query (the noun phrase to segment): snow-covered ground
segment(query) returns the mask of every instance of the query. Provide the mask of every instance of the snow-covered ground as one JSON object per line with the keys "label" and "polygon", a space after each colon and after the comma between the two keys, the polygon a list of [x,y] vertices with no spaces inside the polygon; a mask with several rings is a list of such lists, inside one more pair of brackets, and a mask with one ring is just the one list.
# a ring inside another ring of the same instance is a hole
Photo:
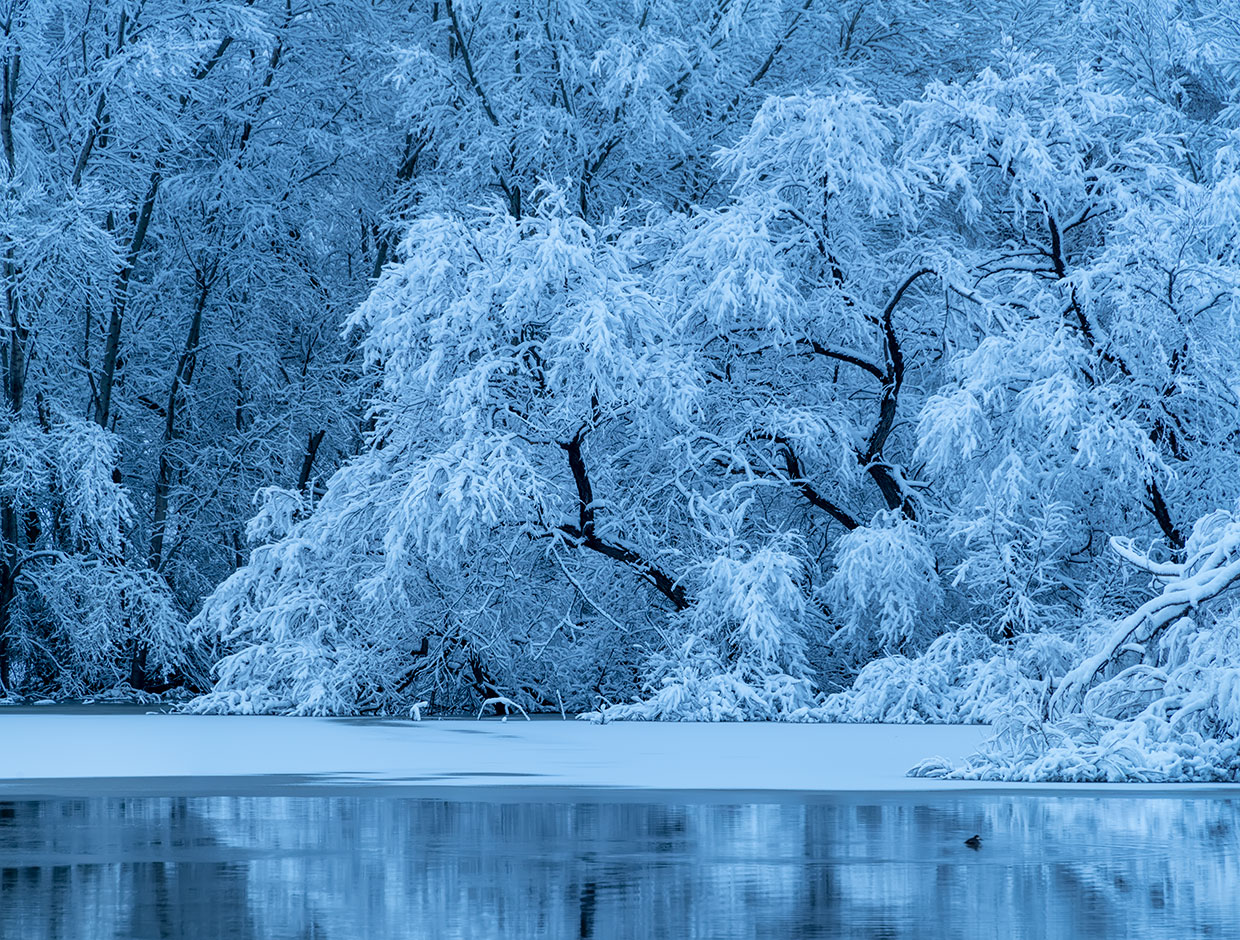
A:
{"label": "snow-covered ground", "polygon": [[391,720],[270,717],[227,717],[157,714],[0,712],[0,792],[144,791],[153,788],[207,792],[282,786],[367,785],[425,788],[479,787],[709,791],[783,791],[791,793],[843,793],[996,789],[1101,789],[1116,791],[1227,789],[1216,785],[1125,785],[1009,784],[907,777],[907,770],[924,758],[937,755],[957,763],[986,738],[986,726],[651,722],[511,721],[430,720],[419,723]]}
{"label": "snow-covered ground", "polygon": [[102,778],[234,777],[260,775],[311,777],[319,783],[362,782],[431,786],[498,785],[721,790],[856,791],[959,788],[960,783],[908,778],[904,773],[921,758],[937,754],[955,760],[967,756],[986,734],[982,726],[900,726],[896,725],[628,723],[593,724],[579,721],[401,721],[268,717],[0,713],[0,786],[21,781]]}

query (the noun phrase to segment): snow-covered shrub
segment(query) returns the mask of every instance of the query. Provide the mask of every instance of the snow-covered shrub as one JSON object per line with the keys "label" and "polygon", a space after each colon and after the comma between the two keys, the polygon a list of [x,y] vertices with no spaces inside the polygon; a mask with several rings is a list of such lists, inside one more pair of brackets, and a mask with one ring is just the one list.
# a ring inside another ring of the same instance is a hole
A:
{"label": "snow-covered shrub", "polygon": [[15,654],[23,661],[31,692],[39,675],[43,694],[79,697],[108,690],[123,689],[135,678],[133,660],[138,656],[145,685],[159,685],[172,676],[182,676],[200,668],[186,620],[163,581],[152,572],[77,555],[65,555],[54,561],[34,562],[26,567],[27,588],[20,607],[21,619],[13,641]]}
{"label": "snow-covered shrub", "polygon": [[820,713],[825,720],[852,722],[937,723],[992,723],[1025,698],[1038,696],[1055,676],[1062,675],[1078,655],[1077,644],[1063,635],[1050,632],[1027,634],[1001,644],[977,629],[962,627],[939,636],[923,653],[915,657],[896,655],[876,659],[863,667],[850,688],[826,698]]}
{"label": "snow-covered shrub", "polygon": [[311,716],[355,715],[359,709],[357,676],[374,672],[358,660],[356,649],[341,649],[304,639],[293,639],[284,643],[254,644],[223,658],[215,667],[216,687],[209,693],[194,700],[190,710],[200,714],[281,714]]}
{"label": "snow-covered shrub", "polygon": [[[276,536],[272,542],[256,545],[246,566],[235,572],[207,601],[191,625],[205,643],[218,651],[213,690],[191,703],[191,710],[202,713],[352,714],[386,704],[374,694],[381,682],[393,689],[416,660],[407,656],[425,633],[418,603],[409,604],[404,620],[385,615],[384,604],[369,602],[359,585],[383,565],[381,534],[375,516],[383,511],[383,504],[358,505],[350,485],[364,487],[374,479],[345,469],[338,474],[342,479],[315,516],[295,521],[302,500],[283,490],[269,491],[249,531],[253,537]],[[402,650],[406,657],[399,665],[394,650]]]}
{"label": "snow-covered shrub", "polygon": [[683,720],[687,721],[794,720],[804,717],[817,701],[805,655],[806,603],[798,582],[804,577],[800,560],[779,546],[764,546],[739,558],[729,552],[706,565],[696,603],[675,629],[684,639],[670,650],[658,652],[646,666],[652,678],[646,686],[651,695],[643,701],[610,706],[590,716],[596,719]]}
{"label": "snow-covered shrub", "polygon": [[1126,617],[1098,632],[1085,656],[1050,686],[1028,691],[995,716],[995,736],[958,769],[936,763],[919,768],[922,773],[960,778],[1047,781],[1240,781],[1240,603],[1226,592],[1240,580],[1240,515],[1219,511],[1200,518],[1185,546],[1183,561],[1158,561],[1134,550],[1128,541],[1115,541],[1116,552],[1163,584],[1161,592]]}
{"label": "snow-covered shrub", "polygon": [[39,422],[11,421],[0,432],[0,499],[21,521],[21,545],[5,545],[13,592],[0,616],[0,634],[4,639],[3,671],[7,671],[12,692],[47,695],[81,695],[122,687],[136,679],[140,685],[159,685],[194,668],[194,646],[184,618],[162,578],[127,557],[127,534],[134,518],[134,506],[117,473],[118,445],[116,437],[92,422],[60,416]]}
{"label": "snow-covered shrub", "polygon": [[[326,496],[284,536],[254,548],[248,561],[209,598],[191,625],[199,642],[216,650],[213,688],[186,706],[193,712],[332,715],[368,712],[403,714],[420,701],[438,710],[476,713],[481,701],[503,696],[525,710],[584,710],[602,695],[613,699],[636,689],[617,661],[617,636],[642,633],[641,624],[603,623],[599,629],[583,628],[598,599],[582,597],[570,581],[566,590],[531,592],[530,585],[550,581],[549,565],[572,572],[572,558],[523,552],[527,540],[517,533],[504,553],[463,552],[457,543],[449,560],[441,563],[413,548],[403,489],[391,486],[400,449],[387,447],[346,466],[329,480]],[[463,586],[458,565],[472,576]]]}

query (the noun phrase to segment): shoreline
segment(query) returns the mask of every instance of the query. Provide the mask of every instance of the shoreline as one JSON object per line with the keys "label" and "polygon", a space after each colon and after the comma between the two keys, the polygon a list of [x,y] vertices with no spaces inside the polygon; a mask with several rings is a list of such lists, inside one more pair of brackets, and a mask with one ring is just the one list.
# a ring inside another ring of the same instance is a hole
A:
{"label": "shoreline", "polygon": [[441,719],[424,720],[151,714],[19,712],[0,710],[0,797],[165,796],[367,796],[519,802],[767,802],[921,798],[990,794],[1240,797],[1240,785],[1209,783],[1157,784],[1008,783],[911,778],[904,773],[921,759],[937,754],[958,762],[986,738],[988,726],[934,725],[610,722]]}
{"label": "shoreline", "polygon": [[1240,785],[1210,784],[1005,783],[951,780],[943,787],[876,790],[702,789],[592,785],[566,786],[528,783],[460,784],[424,783],[398,779],[376,781],[308,775],[262,775],[179,777],[101,777],[0,779],[0,802],[99,799],[209,799],[221,798],[372,799],[525,805],[530,804],[819,805],[932,805],[966,799],[1002,798],[1140,800],[1234,800],[1240,797]]}

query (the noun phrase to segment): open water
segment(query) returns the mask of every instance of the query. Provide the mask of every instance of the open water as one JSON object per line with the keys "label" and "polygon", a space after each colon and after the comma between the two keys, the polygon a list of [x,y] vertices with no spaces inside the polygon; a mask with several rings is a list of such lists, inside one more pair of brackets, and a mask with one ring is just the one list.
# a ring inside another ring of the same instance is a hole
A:
{"label": "open water", "polygon": [[[198,938],[237,940],[431,938],[710,938],[871,938],[925,940],[932,938],[1148,938],[1240,938],[1240,803],[1223,797],[1090,797],[1075,795],[934,795],[762,802],[770,797],[673,795],[672,802],[592,790],[554,796],[493,792],[444,800],[370,792],[358,795],[0,799],[0,937],[24,940]],[[964,844],[976,832],[983,840],[978,850]]]}

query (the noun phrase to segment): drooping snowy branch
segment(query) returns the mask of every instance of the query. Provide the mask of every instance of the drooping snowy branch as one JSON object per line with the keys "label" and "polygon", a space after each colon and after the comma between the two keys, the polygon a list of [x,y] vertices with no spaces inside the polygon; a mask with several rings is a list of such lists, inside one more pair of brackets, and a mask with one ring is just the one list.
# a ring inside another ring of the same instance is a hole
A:
{"label": "drooping snowy branch", "polygon": [[1197,521],[1186,547],[1186,560],[1179,564],[1156,562],[1134,551],[1130,545],[1117,541],[1112,544],[1125,560],[1135,561],[1142,570],[1149,571],[1165,584],[1161,592],[1120,621],[1094,652],[1071,670],[1058,685],[1050,702],[1049,710],[1052,717],[1060,717],[1080,709],[1084,697],[1096,678],[1115,665],[1122,656],[1131,653],[1140,661],[1145,658],[1147,645],[1179,619],[1219,596],[1240,579],[1240,524],[1229,512],[1219,511]]}

